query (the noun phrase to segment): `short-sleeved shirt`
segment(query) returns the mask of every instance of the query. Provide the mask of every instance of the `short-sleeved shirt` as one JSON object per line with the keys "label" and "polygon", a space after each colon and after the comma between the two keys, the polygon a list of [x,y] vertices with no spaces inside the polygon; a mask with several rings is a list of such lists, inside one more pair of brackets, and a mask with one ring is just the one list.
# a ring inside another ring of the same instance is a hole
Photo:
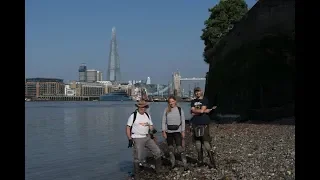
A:
{"label": "short-sleeved shirt", "polygon": [[131,137],[134,138],[142,138],[146,137],[149,131],[149,126],[153,125],[150,114],[149,115],[149,119],[148,116],[144,113],[142,116],[138,111],[137,114],[136,119],[134,123],[135,124],[131,124],[133,123],[134,114],[131,114],[128,120],[127,125],[131,127],[132,125],[132,131],[131,129],[132,134]]}
{"label": "short-sleeved shirt", "polygon": [[[191,118],[192,124],[199,125],[206,125],[210,123],[210,119],[208,115],[204,113],[203,114],[195,115]],[[201,109],[203,105],[208,107],[208,102],[207,98],[203,97],[202,99],[195,99],[191,101],[191,107],[195,107],[197,109]]]}

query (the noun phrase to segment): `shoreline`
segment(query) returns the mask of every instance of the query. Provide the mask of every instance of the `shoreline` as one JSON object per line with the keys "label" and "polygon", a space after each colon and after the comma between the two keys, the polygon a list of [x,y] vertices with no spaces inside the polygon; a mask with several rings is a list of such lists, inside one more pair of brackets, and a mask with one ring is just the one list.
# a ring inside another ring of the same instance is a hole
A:
{"label": "shoreline", "polygon": [[[186,128],[185,149],[189,167],[189,171],[184,171],[178,156],[177,160],[177,167],[172,170],[169,170],[169,165],[168,159],[164,158],[163,161],[164,168],[168,169],[168,173],[156,174],[152,171],[145,170],[140,173],[141,180],[155,179],[160,180],[183,179],[188,180],[199,179],[203,180],[222,179],[295,179],[295,129],[294,120],[293,118],[279,120],[274,123],[270,122],[258,123],[252,122],[224,124],[209,124],[212,146],[216,154],[215,157],[217,165],[217,169],[210,168],[205,165],[199,168],[196,164],[197,160],[197,153],[189,132]],[[165,140],[161,141],[158,140],[159,147],[166,155],[167,147]],[[209,164],[209,159],[204,152],[204,162]],[[148,157],[147,162],[153,165],[153,158]]]}

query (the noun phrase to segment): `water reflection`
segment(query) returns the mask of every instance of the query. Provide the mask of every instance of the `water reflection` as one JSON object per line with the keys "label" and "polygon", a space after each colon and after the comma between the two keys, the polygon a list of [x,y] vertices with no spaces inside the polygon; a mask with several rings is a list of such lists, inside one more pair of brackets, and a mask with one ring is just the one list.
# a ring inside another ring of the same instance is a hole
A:
{"label": "water reflection", "polygon": [[[26,102],[25,130],[26,134],[25,141],[26,157],[26,180],[37,180],[72,179],[82,180],[93,179],[102,179],[119,180],[124,179],[132,168],[132,149],[127,148],[128,142],[125,133],[125,128],[129,115],[136,109],[135,102],[37,102]],[[161,120],[166,103],[151,103],[148,112],[152,117],[153,122],[158,131],[161,132]],[[161,133],[158,133],[158,137],[161,137]],[[181,105],[185,111],[187,110]]]}

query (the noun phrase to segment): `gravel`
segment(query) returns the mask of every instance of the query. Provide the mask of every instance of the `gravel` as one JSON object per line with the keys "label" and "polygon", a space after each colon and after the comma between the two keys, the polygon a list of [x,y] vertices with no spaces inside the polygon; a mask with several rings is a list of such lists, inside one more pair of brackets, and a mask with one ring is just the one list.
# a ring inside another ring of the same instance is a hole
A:
{"label": "gravel", "polygon": [[[165,163],[166,159],[164,159],[164,167],[169,171],[161,174],[156,174],[152,171],[145,170],[140,173],[141,180],[151,180],[155,179],[160,180],[177,180],[181,179],[188,180],[225,180],[248,179],[287,179],[285,180],[295,179],[295,125],[263,124],[236,123],[232,124],[211,124],[210,129],[213,149],[215,150],[216,156],[217,169],[210,168],[206,165],[198,167],[196,163],[197,153],[189,133],[188,133],[185,141],[189,167],[189,171],[184,171],[181,165],[172,170],[169,170],[169,164]],[[164,142],[159,145],[165,153],[168,148]],[[204,161],[209,164],[209,159],[204,152]]]}

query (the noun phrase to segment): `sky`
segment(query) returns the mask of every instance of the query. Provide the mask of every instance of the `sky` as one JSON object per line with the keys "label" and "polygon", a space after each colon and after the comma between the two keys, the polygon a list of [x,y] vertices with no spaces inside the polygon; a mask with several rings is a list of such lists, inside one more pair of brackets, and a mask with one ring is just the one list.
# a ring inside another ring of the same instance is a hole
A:
{"label": "sky", "polygon": [[[73,80],[78,80],[78,68],[81,63],[86,63],[88,69],[94,69],[102,71],[104,80],[106,80],[106,74],[108,66],[108,58],[112,27],[116,28],[121,75],[123,81],[134,80],[145,80],[149,75],[152,83],[167,84],[172,78],[172,73],[178,70],[183,78],[190,77],[204,77],[209,65],[203,61],[202,53],[205,46],[200,38],[205,21],[209,16],[208,8],[213,7],[219,1],[215,0],[163,0],[159,1],[147,0],[70,0],[26,0],[25,5],[25,72],[26,78],[40,77],[61,78],[66,82]],[[257,0],[247,0],[248,7],[252,7]]]}

